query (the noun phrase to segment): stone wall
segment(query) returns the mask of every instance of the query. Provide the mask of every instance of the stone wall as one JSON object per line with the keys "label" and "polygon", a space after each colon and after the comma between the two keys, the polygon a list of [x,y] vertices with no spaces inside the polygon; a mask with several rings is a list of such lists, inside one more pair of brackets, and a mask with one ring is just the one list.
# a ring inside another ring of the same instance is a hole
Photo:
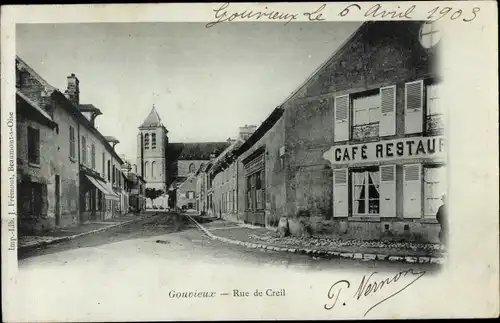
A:
{"label": "stone wall", "polygon": [[284,146],[285,142],[285,123],[282,116],[271,129],[264,134],[253,146],[238,157],[238,195],[238,220],[245,220],[254,215],[246,210],[246,176],[243,161],[259,149],[264,147],[265,169],[265,225],[269,227],[276,227],[281,216],[286,215],[286,206],[285,176],[287,169],[286,156],[284,167],[281,167],[280,156],[280,148]]}

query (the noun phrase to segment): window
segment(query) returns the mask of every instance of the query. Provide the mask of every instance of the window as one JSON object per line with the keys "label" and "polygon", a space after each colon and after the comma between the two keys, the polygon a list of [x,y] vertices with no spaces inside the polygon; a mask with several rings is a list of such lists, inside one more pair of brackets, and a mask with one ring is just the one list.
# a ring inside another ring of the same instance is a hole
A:
{"label": "window", "polygon": [[28,162],[34,164],[39,165],[40,163],[40,138],[39,129],[31,128],[33,127],[28,127]]}
{"label": "window", "polygon": [[145,134],[144,139],[144,149],[149,149],[149,134]]}
{"label": "window", "polygon": [[441,34],[438,27],[436,22],[427,22],[422,25],[420,32],[420,36],[419,34],[421,45],[425,48],[430,48],[436,45],[439,41],[441,37]]}
{"label": "window", "polygon": [[439,97],[440,89],[441,85],[436,83],[426,85],[426,128],[428,132],[438,131],[444,129],[444,117],[442,107],[439,102]]}
{"label": "window", "polygon": [[156,134],[153,133],[151,136],[151,147],[152,149],[156,149]]}
{"label": "window", "polygon": [[47,191],[47,186],[39,183],[31,182],[27,182],[19,185],[20,191],[19,190],[20,197],[18,200],[18,206],[21,217],[22,216],[36,215],[45,214],[46,211],[44,207],[44,199],[46,199]]}
{"label": "window", "polygon": [[379,137],[380,108],[380,93],[354,98],[352,102],[353,120],[352,138],[355,140],[375,137]]}
{"label": "window", "polygon": [[155,166],[156,162],[154,160],[151,164],[151,177],[154,178]]}
{"label": "window", "polygon": [[380,183],[379,170],[372,170],[358,171],[352,173],[352,190],[353,208],[352,213],[359,216],[368,215],[379,215],[380,201]]}
{"label": "window", "polygon": [[82,157],[81,160],[85,165],[87,162],[87,148],[86,137],[84,136],[82,136],[81,143],[81,153]]}
{"label": "window", "polygon": [[254,173],[248,176],[247,177],[247,208],[250,210],[259,210],[264,209],[264,194],[265,190],[264,179],[264,169]]}
{"label": "window", "polygon": [[96,166],[95,145],[93,142],[91,145],[91,165],[92,169],[95,169]]}
{"label": "window", "polygon": [[105,154],[103,151],[102,156],[102,176],[104,179],[106,175],[105,174]]}
{"label": "window", "polygon": [[74,159],[75,157],[76,159],[75,140],[75,129],[73,126],[69,126],[69,157]]}
{"label": "window", "polygon": [[191,163],[189,166],[189,173],[194,173],[195,171],[195,167],[194,163]]}
{"label": "window", "polygon": [[424,215],[430,217],[435,217],[439,208],[442,204],[442,198],[443,194],[446,194],[447,188],[446,182],[447,178],[446,173],[446,167],[442,166],[436,167],[424,167],[424,194],[425,198],[424,203]]}
{"label": "window", "polygon": [[108,160],[107,163],[107,179],[109,183],[111,180],[111,169],[110,160]]}
{"label": "window", "polygon": [[112,168],[112,183],[115,184],[116,170],[115,165],[113,165]]}
{"label": "window", "polygon": [[187,194],[187,198],[190,199],[194,199],[194,192],[192,191],[188,191]]}
{"label": "window", "polygon": [[281,148],[280,146],[279,152],[280,168],[282,170],[284,169],[285,155],[285,148],[283,145]]}

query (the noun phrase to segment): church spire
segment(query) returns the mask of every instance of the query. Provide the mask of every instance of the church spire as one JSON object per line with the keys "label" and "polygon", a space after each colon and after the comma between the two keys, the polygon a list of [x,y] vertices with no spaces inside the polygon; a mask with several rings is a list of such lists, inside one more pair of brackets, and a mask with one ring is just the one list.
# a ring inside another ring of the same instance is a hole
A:
{"label": "church spire", "polygon": [[159,116],[155,108],[154,103],[153,106],[149,114],[140,127],[140,128],[145,127],[156,127],[163,126],[163,125]]}

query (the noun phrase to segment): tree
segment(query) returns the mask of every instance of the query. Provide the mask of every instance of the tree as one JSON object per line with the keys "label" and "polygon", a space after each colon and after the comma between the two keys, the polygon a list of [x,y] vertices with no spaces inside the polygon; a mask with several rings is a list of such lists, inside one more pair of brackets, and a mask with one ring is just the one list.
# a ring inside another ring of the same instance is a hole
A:
{"label": "tree", "polygon": [[163,190],[159,190],[154,188],[146,188],[145,193],[146,197],[152,200],[153,200],[163,195],[164,194]]}

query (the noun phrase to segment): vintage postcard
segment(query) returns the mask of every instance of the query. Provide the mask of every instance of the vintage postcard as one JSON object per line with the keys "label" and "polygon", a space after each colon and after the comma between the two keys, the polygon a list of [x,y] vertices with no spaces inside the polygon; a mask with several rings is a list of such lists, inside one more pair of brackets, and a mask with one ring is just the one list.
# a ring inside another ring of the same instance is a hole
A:
{"label": "vintage postcard", "polygon": [[2,313],[6,322],[52,322],[212,320],[305,320],[498,317],[499,313],[498,84],[497,6],[494,1],[408,2],[117,4],[1,7],[2,217]]}

